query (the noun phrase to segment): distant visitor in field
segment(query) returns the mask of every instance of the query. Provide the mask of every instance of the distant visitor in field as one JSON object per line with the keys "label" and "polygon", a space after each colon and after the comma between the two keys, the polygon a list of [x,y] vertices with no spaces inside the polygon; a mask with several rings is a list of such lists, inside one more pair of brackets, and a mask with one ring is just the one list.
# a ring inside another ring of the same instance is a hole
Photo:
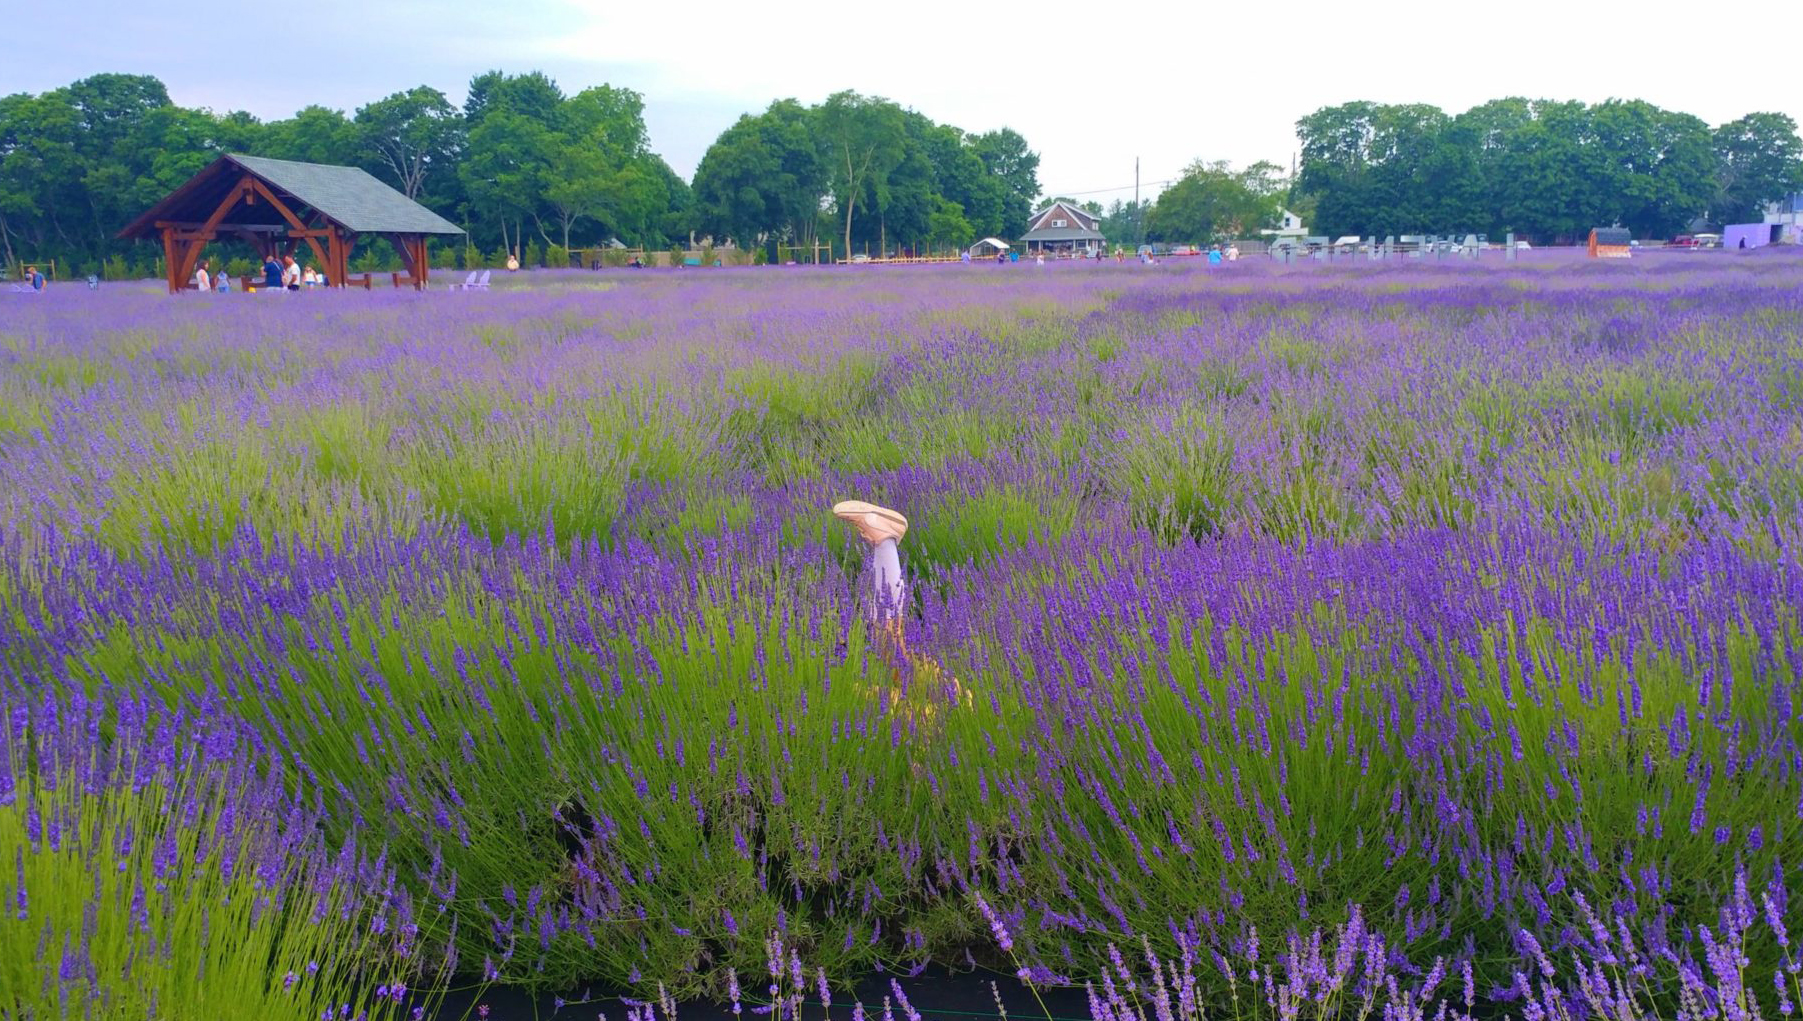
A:
{"label": "distant visitor in field", "polygon": [[212,282],[209,271],[210,262],[203,259],[195,271],[194,286],[197,291],[204,293],[212,290]]}
{"label": "distant visitor in field", "polygon": [[34,264],[26,267],[22,278],[24,289],[33,292],[41,292],[45,290],[46,284],[44,276]]}
{"label": "distant visitor in field", "polygon": [[1237,244],[1230,243],[1226,251],[1226,259],[1230,262],[1237,261],[1240,254]]}
{"label": "distant visitor in field", "polygon": [[[930,658],[911,656],[906,649],[903,616],[906,594],[899,556],[899,543],[909,529],[906,517],[894,510],[856,499],[834,504],[834,515],[854,525],[860,536],[871,548],[871,618],[876,625],[878,641],[897,677],[887,696],[889,707],[911,723],[929,723],[938,708],[932,696],[937,692],[948,692],[958,704],[971,705],[972,695]],[[915,685],[903,685],[903,668],[910,670]]]}
{"label": "distant visitor in field", "polygon": [[214,288],[217,293],[228,293],[230,290],[230,277],[228,271],[223,267],[215,277],[214,284]]}
{"label": "distant visitor in field", "polygon": [[506,269],[510,272],[518,271],[520,267],[520,262],[516,255],[510,253],[506,261]]}
{"label": "distant visitor in field", "polygon": [[300,264],[291,256],[285,256],[282,282],[286,289],[292,292],[297,292],[301,289],[303,276]]}
{"label": "distant visitor in field", "polygon": [[271,291],[279,290],[282,285],[282,267],[274,255],[270,254],[266,257],[263,267],[263,287]]}
{"label": "distant visitor in field", "polygon": [[1221,264],[1223,260],[1223,254],[1220,246],[1217,244],[1211,247],[1207,257],[1209,265],[1213,266],[1217,266]]}

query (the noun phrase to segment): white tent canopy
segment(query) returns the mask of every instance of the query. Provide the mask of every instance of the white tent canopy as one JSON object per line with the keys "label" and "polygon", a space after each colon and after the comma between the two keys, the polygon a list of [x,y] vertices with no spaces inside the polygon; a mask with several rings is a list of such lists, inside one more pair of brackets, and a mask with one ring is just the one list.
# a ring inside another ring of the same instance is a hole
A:
{"label": "white tent canopy", "polygon": [[1009,250],[1010,244],[996,237],[987,237],[971,246],[972,250],[985,246],[989,246],[999,250]]}

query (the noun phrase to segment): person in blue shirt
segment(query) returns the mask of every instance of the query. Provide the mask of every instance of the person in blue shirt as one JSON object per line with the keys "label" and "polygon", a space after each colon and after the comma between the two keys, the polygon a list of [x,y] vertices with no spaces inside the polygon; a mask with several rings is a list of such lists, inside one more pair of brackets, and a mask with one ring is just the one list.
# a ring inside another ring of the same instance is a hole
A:
{"label": "person in blue shirt", "polygon": [[267,257],[263,266],[264,287],[271,290],[281,290],[283,286],[283,269],[273,254]]}
{"label": "person in blue shirt", "polygon": [[1217,266],[1221,264],[1223,258],[1221,250],[1218,244],[1210,248],[1208,255],[1208,263],[1212,266]]}
{"label": "person in blue shirt", "polygon": [[34,292],[43,292],[46,287],[46,279],[36,266],[27,266],[25,272],[24,281],[28,289]]}

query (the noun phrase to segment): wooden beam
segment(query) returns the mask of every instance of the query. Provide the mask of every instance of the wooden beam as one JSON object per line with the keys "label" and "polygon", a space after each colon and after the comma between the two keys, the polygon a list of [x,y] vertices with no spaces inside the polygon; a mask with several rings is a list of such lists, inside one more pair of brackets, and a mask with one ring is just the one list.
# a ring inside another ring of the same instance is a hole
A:
{"label": "wooden beam", "polygon": [[385,235],[400,255],[413,285],[416,290],[424,290],[427,271],[423,236],[411,234],[390,234]]}
{"label": "wooden beam", "polygon": [[331,284],[336,287],[349,286],[349,267],[356,240],[355,236],[346,231],[337,231],[332,240],[332,257],[329,261],[332,267]]}
{"label": "wooden beam", "polygon": [[[281,234],[282,238],[297,240],[312,238],[324,238],[330,235],[330,229],[284,230],[278,226],[259,230],[253,227],[237,227],[228,224],[223,228],[247,234],[258,233],[270,235]],[[178,241],[189,241],[198,240],[209,241],[216,240],[219,231],[203,231],[187,229],[177,229],[175,236]]]}
{"label": "wooden beam", "polygon": [[307,225],[260,180],[253,176],[247,178],[255,192],[264,196],[275,210],[287,220],[291,228],[303,231],[309,229]]}
{"label": "wooden beam", "polygon": [[[185,249],[181,254],[181,269],[179,279],[185,282],[192,273],[207,241],[213,240],[214,232],[227,213],[242,200],[254,180],[248,173],[241,171],[241,178],[227,193],[201,227],[188,238]],[[165,235],[178,240],[182,239],[171,232]]]}
{"label": "wooden beam", "polygon": [[182,288],[176,275],[176,254],[173,236],[173,230],[169,228],[162,228],[162,235],[165,266],[169,291],[172,295],[178,293]]}

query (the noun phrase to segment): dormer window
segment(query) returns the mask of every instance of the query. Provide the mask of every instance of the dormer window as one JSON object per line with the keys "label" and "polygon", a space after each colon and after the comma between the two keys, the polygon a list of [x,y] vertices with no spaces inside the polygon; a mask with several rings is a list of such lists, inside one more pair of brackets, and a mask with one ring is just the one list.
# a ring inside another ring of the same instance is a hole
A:
{"label": "dormer window", "polygon": [[1055,219],[1051,222],[1053,227],[1065,227],[1068,225],[1066,219]]}

